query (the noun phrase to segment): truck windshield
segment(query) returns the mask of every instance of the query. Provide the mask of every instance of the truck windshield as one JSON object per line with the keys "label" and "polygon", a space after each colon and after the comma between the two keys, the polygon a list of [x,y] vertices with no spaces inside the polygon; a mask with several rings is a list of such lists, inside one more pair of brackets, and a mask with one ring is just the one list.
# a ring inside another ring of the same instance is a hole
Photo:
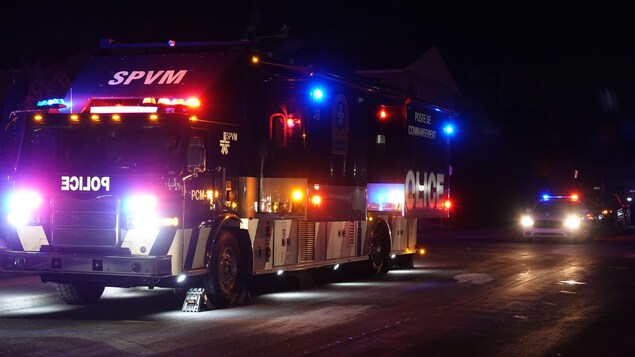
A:
{"label": "truck windshield", "polygon": [[181,170],[183,158],[179,129],[155,126],[143,127],[99,127],[97,131],[95,127],[43,127],[28,127],[18,165],[18,171],[34,171],[50,173],[64,173],[69,171],[82,172],[110,172],[120,170],[135,174],[157,173],[164,174],[176,174]]}

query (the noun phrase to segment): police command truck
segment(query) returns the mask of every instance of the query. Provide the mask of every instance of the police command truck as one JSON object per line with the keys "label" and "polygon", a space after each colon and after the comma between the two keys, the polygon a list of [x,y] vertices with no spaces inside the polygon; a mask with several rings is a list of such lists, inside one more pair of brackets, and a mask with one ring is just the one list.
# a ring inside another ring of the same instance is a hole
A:
{"label": "police command truck", "polygon": [[373,275],[387,272],[394,257],[409,264],[417,249],[417,220],[449,217],[450,187],[449,141],[446,126],[456,114],[433,103],[423,102],[400,90],[371,83],[354,76],[345,76],[260,57],[258,49],[246,41],[154,47],[148,50],[110,45],[86,61],[64,99],[43,100],[35,110],[13,112],[10,120],[20,133],[17,163],[11,177],[11,188],[3,199],[9,230],[6,250],[0,251],[0,271],[39,274],[43,282],[55,283],[62,298],[69,304],[96,303],[106,287],[164,287],[189,289],[183,309],[187,311],[205,306],[221,308],[244,302],[254,276],[363,262]]}

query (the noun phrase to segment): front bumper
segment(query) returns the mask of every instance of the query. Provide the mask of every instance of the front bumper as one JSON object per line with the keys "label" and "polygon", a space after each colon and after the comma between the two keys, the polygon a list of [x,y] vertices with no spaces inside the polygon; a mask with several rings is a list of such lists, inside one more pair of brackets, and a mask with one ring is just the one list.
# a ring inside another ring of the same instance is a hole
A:
{"label": "front bumper", "polygon": [[87,274],[93,276],[108,276],[134,278],[159,279],[172,276],[172,269],[171,256],[94,256],[44,252],[6,251],[1,251],[0,256],[0,271],[63,275]]}
{"label": "front bumper", "polygon": [[586,229],[572,230],[567,229],[545,228],[523,228],[523,236],[526,238],[563,238],[567,239],[584,237],[588,235],[588,231]]}

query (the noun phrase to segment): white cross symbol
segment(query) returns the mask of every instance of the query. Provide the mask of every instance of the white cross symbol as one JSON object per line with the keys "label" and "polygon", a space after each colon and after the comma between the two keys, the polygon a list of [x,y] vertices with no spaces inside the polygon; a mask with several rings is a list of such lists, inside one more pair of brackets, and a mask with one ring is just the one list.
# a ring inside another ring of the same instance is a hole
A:
{"label": "white cross symbol", "polygon": [[220,140],[221,154],[226,155],[228,154],[228,150],[230,143],[228,140],[222,139]]}

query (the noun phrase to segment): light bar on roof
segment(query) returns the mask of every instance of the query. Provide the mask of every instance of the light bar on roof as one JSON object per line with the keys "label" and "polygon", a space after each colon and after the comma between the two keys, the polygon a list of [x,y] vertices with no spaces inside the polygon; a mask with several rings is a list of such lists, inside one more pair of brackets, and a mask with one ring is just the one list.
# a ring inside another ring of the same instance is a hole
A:
{"label": "light bar on roof", "polygon": [[102,114],[105,113],[157,113],[157,107],[149,106],[103,106],[99,107],[90,107],[90,113]]}
{"label": "light bar on roof", "polygon": [[51,107],[62,108],[66,108],[66,104],[63,98],[51,98],[53,99],[41,100],[37,102],[37,107]]}
{"label": "light bar on roof", "polygon": [[570,199],[574,201],[577,201],[579,197],[577,194],[569,195],[552,195],[544,194],[542,197],[543,200],[556,199]]}

